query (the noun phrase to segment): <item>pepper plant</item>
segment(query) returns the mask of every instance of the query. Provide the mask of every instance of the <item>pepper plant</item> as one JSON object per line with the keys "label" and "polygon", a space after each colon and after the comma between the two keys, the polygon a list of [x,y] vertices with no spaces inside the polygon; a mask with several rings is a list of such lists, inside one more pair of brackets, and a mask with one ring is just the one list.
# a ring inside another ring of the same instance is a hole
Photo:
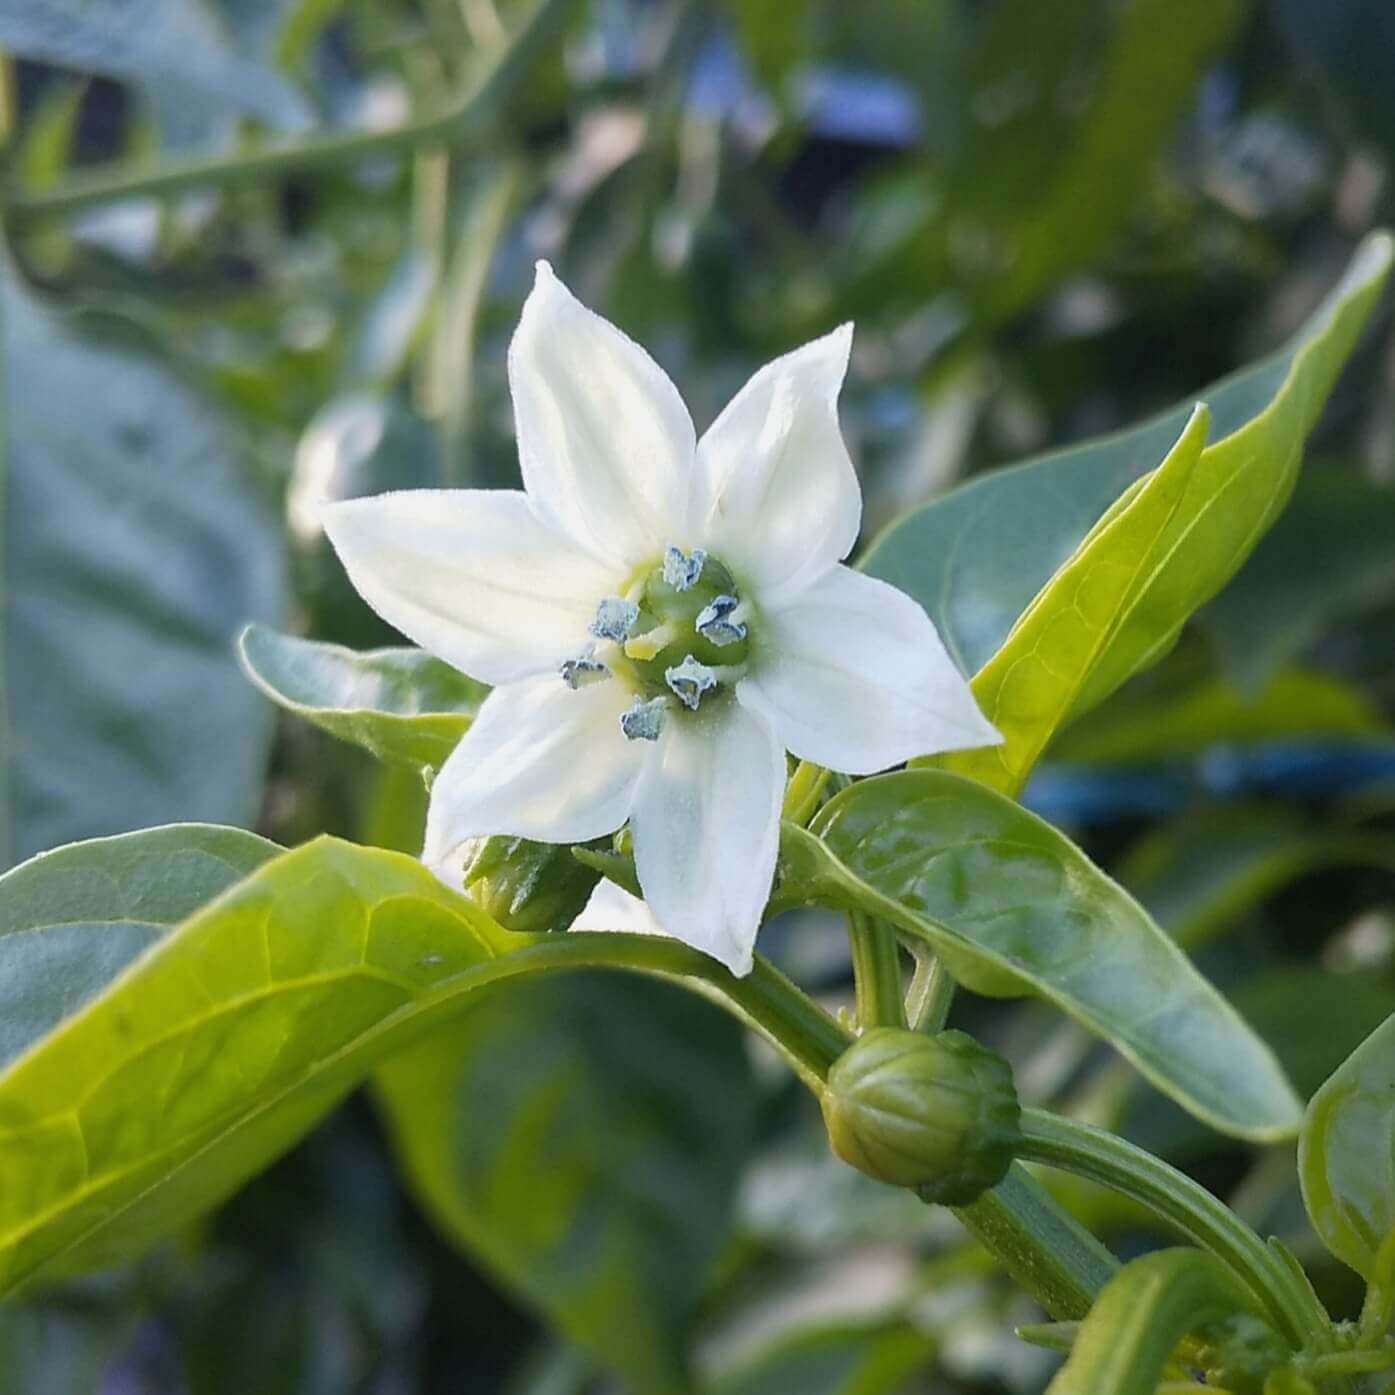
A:
{"label": "pepper plant", "polygon": [[[184,823],[55,847],[0,877],[0,1284],[13,1295],[120,1262],[185,1229],[310,1131],[347,1094],[372,1077],[407,1169],[427,1203],[445,1209],[432,1130],[435,1044],[540,986],[592,969],[669,982],[713,1001],[757,1035],[819,1104],[831,1149],[845,1164],[952,1214],[1047,1315],[1022,1335],[1065,1352],[1054,1395],[1294,1395],[1395,1390],[1395,1031],[1381,1026],[1304,1106],[1266,1043],[1133,896],[1016,796],[1050,742],[1090,740],[1094,709],[1169,652],[1187,621],[1226,585],[1285,508],[1298,480],[1304,444],[1388,276],[1392,241],[1374,233],[1300,332],[1269,356],[1134,429],[981,476],[897,520],[848,564],[860,527],[860,494],[835,415],[850,331],[794,349],[757,374],[699,440],[676,390],[645,353],[541,270],[509,355],[525,493],[405,490],[328,506],[323,522],[357,589],[390,622],[423,646],[357,652],[253,624],[239,641],[247,678],[278,704],[430,788],[424,856],[324,836],[287,850],[240,828]],[[1012,1061],[945,1021],[958,993],[1039,999],[1213,1131],[1269,1145],[1297,1138],[1302,1194],[1317,1234],[1367,1285],[1359,1321],[1334,1322],[1295,1257],[1162,1158],[1102,1127],[1018,1101]],[[778,913],[813,905],[844,917],[856,983],[855,1011],[836,1016],[760,954],[759,927]],[[1122,1264],[1045,1184],[1067,1173],[1129,1201],[1179,1241]],[[637,1391],[681,1390],[687,1378],[648,1352],[622,1363]],[[543,1159],[521,1120],[520,1167]]]}

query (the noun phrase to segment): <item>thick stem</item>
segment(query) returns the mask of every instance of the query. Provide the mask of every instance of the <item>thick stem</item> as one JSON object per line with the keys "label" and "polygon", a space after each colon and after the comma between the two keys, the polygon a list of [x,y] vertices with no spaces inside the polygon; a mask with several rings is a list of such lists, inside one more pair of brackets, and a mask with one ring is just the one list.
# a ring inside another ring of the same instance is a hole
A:
{"label": "thick stem", "polygon": [[1017,1156],[1059,1168],[1108,1186],[1140,1203],[1192,1241],[1211,1251],[1242,1280],[1296,1348],[1315,1343],[1326,1346],[1331,1329],[1325,1315],[1314,1311],[1313,1301],[1296,1283],[1270,1247],[1210,1192],[1160,1159],[1106,1131],[1034,1108],[1022,1112],[1023,1141]]}
{"label": "thick stem", "polygon": [[570,0],[538,0],[487,66],[461,94],[438,110],[391,129],[331,133],[228,156],[170,161],[148,169],[122,168],[75,174],[40,192],[8,188],[0,202],[11,211],[29,214],[71,212],[96,203],[128,197],[171,194],[192,187],[254,182],[313,169],[340,167],[377,155],[411,151],[423,145],[438,144],[457,148],[466,141],[482,148],[490,138],[495,117]]}
{"label": "thick stem", "polygon": [[955,982],[944,966],[943,961],[923,946],[912,947],[916,962],[915,972],[905,1001],[905,1013],[908,1023],[913,1030],[933,1035],[944,1029],[956,990]]}

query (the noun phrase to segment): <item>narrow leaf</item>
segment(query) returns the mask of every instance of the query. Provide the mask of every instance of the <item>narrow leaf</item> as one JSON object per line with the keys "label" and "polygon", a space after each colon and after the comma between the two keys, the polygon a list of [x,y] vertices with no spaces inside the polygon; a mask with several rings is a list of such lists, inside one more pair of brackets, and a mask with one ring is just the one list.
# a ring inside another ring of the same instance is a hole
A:
{"label": "narrow leaf", "polygon": [[244,669],[259,689],[279,705],[382,759],[424,768],[439,768],[466,730],[488,689],[437,659],[416,648],[389,648],[362,652],[282,634],[254,624],[243,631],[238,646]]}
{"label": "narrow leaf", "polygon": [[1199,1118],[1226,1133],[1262,1141],[1291,1136],[1299,1126],[1302,1108],[1272,1054],[1135,900],[1053,827],[981,784],[943,772],[909,770],[857,783],[830,801],[811,827],[822,840],[824,894],[894,920],[903,933],[924,940],[969,989],[996,995],[1036,994],[1055,1004],[1120,1051],[1142,1074]]}
{"label": "narrow leaf", "polygon": [[1377,1028],[1319,1089],[1310,1102],[1299,1145],[1299,1174],[1305,1206],[1319,1236],[1332,1253],[1369,1280],[1380,1276],[1388,1283],[1395,1226],[1395,1020],[1394,1016]]}

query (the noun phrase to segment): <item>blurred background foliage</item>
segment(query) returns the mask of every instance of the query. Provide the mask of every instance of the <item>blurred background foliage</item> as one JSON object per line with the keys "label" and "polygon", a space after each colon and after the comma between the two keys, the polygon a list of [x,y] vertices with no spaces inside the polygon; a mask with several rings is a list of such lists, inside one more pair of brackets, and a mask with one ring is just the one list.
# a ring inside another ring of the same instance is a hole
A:
{"label": "blurred background foliage", "polygon": [[[1361,233],[1395,214],[1395,8],[1376,0],[447,0],[24,0],[0,8],[4,486],[0,866],[67,840],[184,818],[239,823],[290,843],[324,829],[414,851],[422,809],[421,781],[272,713],[236,668],[231,637],[253,618],[360,647],[392,640],[348,589],[317,528],[318,502],[392,487],[515,482],[504,350],[538,256],[661,359],[704,424],[759,363],[848,318],[858,330],[842,416],[866,485],[867,534],[972,473],[1137,422],[1281,342],[1335,278]],[[829,1157],[811,1103],[715,1009],[656,985],[585,978],[512,991],[385,1067],[376,1086],[199,1228],[136,1266],[0,1309],[0,1389],[34,1395],[444,1395],[448,1392],[825,1395],[1038,1391],[1054,1360],[1011,1334],[1035,1314],[945,1214],[861,1178]],[[1315,434],[1295,500],[1242,572],[1158,666],[1057,742],[1024,796],[1130,886],[1237,1001],[1309,1092],[1395,1004],[1395,342],[1382,312]],[[1113,1125],[1187,1168],[1297,1250],[1338,1313],[1358,1302],[1355,1281],[1311,1242],[1287,1150],[1222,1142],[1043,1007],[962,999],[955,1020],[1007,1051],[1025,1096]],[[833,1001],[851,991],[840,927],[807,914],[770,928],[762,947]],[[1135,1212],[1080,1185],[1061,1194],[1124,1255],[1159,1242]]]}

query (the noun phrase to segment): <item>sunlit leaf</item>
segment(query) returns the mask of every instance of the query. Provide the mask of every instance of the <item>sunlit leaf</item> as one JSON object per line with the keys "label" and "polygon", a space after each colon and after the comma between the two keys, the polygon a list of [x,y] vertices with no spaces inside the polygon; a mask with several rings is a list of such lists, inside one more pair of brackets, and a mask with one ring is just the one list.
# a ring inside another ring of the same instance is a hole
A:
{"label": "sunlit leaf", "polygon": [[1272,1054],[1133,898],[1052,827],[983,785],[945,772],[911,771],[860,781],[827,804],[811,826],[827,850],[813,872],[826,896],[888,917],[904,934],[924,941],[967,988],[996,995],[1036,994],[1055,1004],[1116,1048],[1159,1088],[1216,1129],[1243,1137],[1270,1139],[1292,1135],[1301,1120],[1301,1107]]}
{"label": "sunlit leaf", "polygon": [[581,975],[548,981],[484,1000],[463,1019],[389,1062],[377,1075],[378,1088],[406,1174],[431,1217],[472,1255],[479,1256],[571,1338],[626,1375],[637,1391],[686,1390],[683,1361],[696,1304],[726,1233],[736,1177],[754,1122],[754,1092],[737,1024],[693,996],[660,984]]}
{"label": "sunlit leaf", "polygon": [[1395,1020],[1393,1016],[1381,1026],[1335,1071],[1310,1102],[1299,1145],[1299,1172],[1305,1205],[1318,1235],[1333,1254],[1370,1280],[1380,1272],[1388,1282],[1395,1234]]}
{"label": "sunlit leaf", "polygon": [[464,733],[488,689],[443,662],[416,648],[395,648],[358,652],[334,645],[281,634],[262,626],[249,626],[238,641],[244,669],[258,687],[277,704],[383,759],[424,768],[439,768]]}
{"label": "sunlit leaf", "polygon": [[57,844],[180,819],[249,824],[260,801],[270,724],[267,709],[239,677],[231,646],[236,629],[249,619],[276,620],[283,605],[281,544],[273,513],[250,482],[250,471],[229,427],[151,346],[114,322],[60,320],[23,290],[6,265],[0,265],[0,348],[2,352],[5,510],[3,676],[6,726],[0,746],[8,777],[0,794],[0,867]]}

